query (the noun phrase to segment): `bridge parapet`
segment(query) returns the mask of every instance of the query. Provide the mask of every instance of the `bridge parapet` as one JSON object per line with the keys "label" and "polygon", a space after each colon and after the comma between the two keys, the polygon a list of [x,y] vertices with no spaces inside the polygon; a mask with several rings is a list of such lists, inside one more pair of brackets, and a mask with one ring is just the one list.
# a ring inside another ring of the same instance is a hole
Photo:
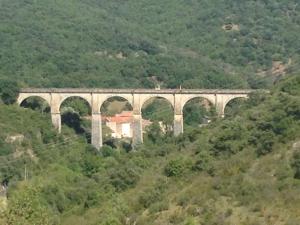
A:
{"label": "bridge parapet", "polygon": [[[160,90],[152,89],[109,89],[87,88],[34,88],[24,88],[20,90],[20,93],[75,93],[79,94],[80,93],[92,93],[97,94],[112,93],[141,94],[248,94],[258,90],[252,89],[158,89]],[[262,90],[265,91],[267,90]]]}

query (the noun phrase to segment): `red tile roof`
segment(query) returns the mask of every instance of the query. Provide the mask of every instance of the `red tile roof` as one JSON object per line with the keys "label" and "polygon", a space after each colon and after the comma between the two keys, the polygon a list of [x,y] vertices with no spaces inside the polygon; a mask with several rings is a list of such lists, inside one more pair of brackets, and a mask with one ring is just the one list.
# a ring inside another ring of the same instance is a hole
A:
{"label": "red tile roof", "polygon": [[129,123],[133,122],[133,112],[129,111],[123,111],[122,113],[118,114],[117,114],[114,116],[108,117],[106,116],[102,117],[103,120],[107,122],[114,122],[118,124],[125,123]]}

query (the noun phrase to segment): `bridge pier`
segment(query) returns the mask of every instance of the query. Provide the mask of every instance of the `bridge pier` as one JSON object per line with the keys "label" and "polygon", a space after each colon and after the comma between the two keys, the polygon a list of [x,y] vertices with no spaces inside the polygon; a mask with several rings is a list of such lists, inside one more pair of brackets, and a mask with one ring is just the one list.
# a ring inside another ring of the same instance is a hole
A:
{"label": "bridge pier", "polygon": [[133,137],[132,139],[133,143],[133,147],[137,146],[138,145],[143,143],[143,139],[142,122],[142,115],[140,114],[134,114],[133,117]]}
{"label": "bridge pier", "polygon": [[174,120],[173,124],[174,136],[178,136],[183,133],[183,111],[184,101],[181,94],[175,94],[174,97]]}
{"label": "bridge pier", "polygon": [[183,133],[183,114],[179,114],[181,115],[174,115],[174,135],[177,136],[178,136]]}
{"label": "bridge pier", "polygon": [[101,113],[93,113],[92,116],[92,124],[91,139],[91,143],[96,149],[100,150],[100,149],[103,145],[102,130],[102,126]]}
{"label": "bridge pier", "polygon": [[215,108],[216,106],[216,112],[218,116],[219,117],[224,118],[225,112],[223,111],[225,111],[224,107],[225,109],[223,101],[219,101],[221,102],[217,102]]}
{"label": "bridge pier", "polygon": [[60,134],[61,132],[61,114],[59,113],[51,113],[51,118],[53,126],[57,129]]}

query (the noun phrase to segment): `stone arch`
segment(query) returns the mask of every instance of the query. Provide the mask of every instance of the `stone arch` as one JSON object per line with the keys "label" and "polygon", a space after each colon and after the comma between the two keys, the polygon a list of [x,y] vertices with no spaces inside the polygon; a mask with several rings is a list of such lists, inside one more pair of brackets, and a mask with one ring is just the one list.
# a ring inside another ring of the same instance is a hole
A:
{"label": "stone arch", "polygon": [[[159,121],[162,122],[161,125],[164,132],[169,132],[173,130],[174,130],[174,123],[175,117],[174,119],[175,110],[173,101],[174,97],[173,95],[161,95],[157,94],[159,95],[151,95],[143,96],[141,103],[141,118],[143,122],[143,126],[147,126],[144,124],[147,124],[147,120],[151,120],[151,118]],[[148,111],[144,110],[149,106],[145,107],[146,103],[150,101],[151,99],[155,100],[159,100],[156,102],[151,103],[152,106],[154,110],[155,111],[149,110],[153,112],[147,115],[146,112]],[[156,106],[156,103],[161,104],[162,110],[157,110]],[[163,100],[163,103],[159,101]]]}
{"label": "stone arch", "polygon": [[235,96],[229,96],[225,99],[223,103],[223,107],[222,112],[224,116],[225,114],[225,110],[229,103],[237,99],[247,99],[249,98],[248,95],[239,95]]}
{"label": "stone arch", "polygon": [[194,127],[203,126],[211,122],[212,118],[216,117],[215,106],[212,101],[208,98],[203,96],[194,96],[187,98],[182,106],[183,124],[184,128],[186,126],[190,126]]}
{"label": "stone arch", "polygon": [[174,96],[172,95],[154,94],[150,94],[152,95],[141,95],[140,100],[140,112],[141,110],[147,101],[148,101],[152,98],[161,98],[165,100],[170,103],[171,107],[172,105],[173,110],[175,110],[174,100]]}
{"label": "stone arch", "polygon": [[37,97],[42,99],[48,103],[49,107],[51,107],[51,99],[50,94],[41,94],[35,93],[33,94],[21,93],[18,98],[17,101],[17,102],[20,107],[22,103],[29,98],[33,97]]}
{"label": "stone arch", "polygon": [[[92,123],[92,108],[91,103],[88,99],[83,96],[77,95],[70,95],[68,96],[63,96],[65,97],[61,99],[59,110],[60,114],[59,113],[60,119],[60,124],[63,124],[74,130],[76,134],[78,134],[84,136],[87,142],[91,143],[92,136],[91,129],[90,130]],[[69,106],[71,107],[64,108],[64,102],[69,104],[65,105],[65,106]]]}
{"label": "stone arch", "polygon": [[212,106],[215,106],[215,96],[213,95],[185,95],[187,96],[183,96],[181,100],[181,113],[182,113],[185,106],[188,102],[198,98],[206,99]]}
{"label": "stone arch", "polygon": [[[39,109],[39,111],[43,113],[46,112],[50,112],[51,110],[51,106],[47,100],[47,99],[44,98],[40,96],[36,95],[31,95],[33,96],[29,96],[23,99],[17,100],[21,102],[18,102],[19,106],[26,108],[29,108],[34,110]],[[34,101],[29,101],[29,100],[33,100]]]}
{"label": "stone arch", "polygon": [[110,95],[101,96],[101,100],[99,105],[99,109],[100,111],[104,103],[110,99],[115,98],[121,98],[127,101],[131,106],[133,109],[133,99],[132,95],[120,94],[108,94]]}
{"label": "stone arch", "polygon": [[82,99],[87,102],[92,112],[92,99],[91,94],[63,94],[61,95],[60,96],[60,100],[58,104],[57,103],[57,108],[59,111],[59,113],[62,105],[67,99],[72,98],[78,98]]}

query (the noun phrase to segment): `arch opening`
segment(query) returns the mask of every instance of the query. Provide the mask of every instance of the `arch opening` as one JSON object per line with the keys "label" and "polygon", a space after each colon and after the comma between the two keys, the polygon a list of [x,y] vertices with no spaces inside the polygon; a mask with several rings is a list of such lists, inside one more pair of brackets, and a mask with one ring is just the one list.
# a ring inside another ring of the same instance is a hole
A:
{"label": "arch opening", "polygon": [[214,106],[208,99],[201,97],[195,97],[186,102],[184,106],[183,107],[183,113],[184,129],[200,127],[207,125],[213,120],[216,118],[216,110]]}
{"label": "arch opening", "polygon": [[133,108],[129,101],[123,97],[118,96],[114,96],[108,98],[101,106],[100,110],[102,117],[102,124],[103,144],[109,146],[113,148],[119,148],[127,150],[131,150],[131,146],[133,134]]}
{"label": "arch opening", "polygon": [[247,98],[243,97],[236,97],[227,102],[224,109],[224,116],[227,117],[233,117],[237,115],[240,111],[244,104],[247,100]]}
{"label": "arch opening", "polygon": [[30,96],[32,97],[28,97],[23,100],[22,101],[20,104],[21,107],[30,109],[35,111],[42,112],[40,113],[44,114],[50,113],[50,106],[47,101],[43,98],[38,96]]}
{"label": "arch opening", "polygon": [[166,135],[173,135],[174,112],[174,109],[172,105],[166,98],[162,97],[152,97],[144,102],[141,108],[142,120],[142,127],[145,139],[145,140],[149,139],[153,142],[156,142],[163,138]]}
{"label": "arch opening", "polygon": [[68,97],[61,103],[60,107],[61,119],[62,125],[65,125],[75,131],[75,133],[86,137],[88,143],[91,143],[91,109],[90,105],[84,98],[78,97]]}

